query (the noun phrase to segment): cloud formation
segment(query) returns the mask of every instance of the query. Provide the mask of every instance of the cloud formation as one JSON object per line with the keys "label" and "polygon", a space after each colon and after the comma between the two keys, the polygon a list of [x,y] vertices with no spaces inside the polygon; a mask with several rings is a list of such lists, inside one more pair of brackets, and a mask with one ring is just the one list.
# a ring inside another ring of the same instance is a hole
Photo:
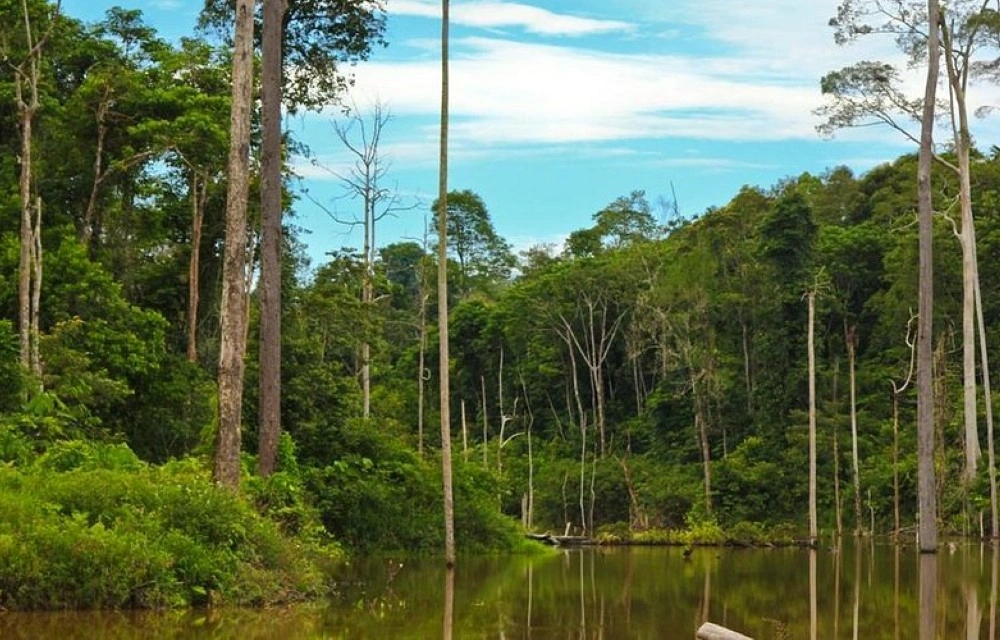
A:
{"label": "cloud formation", "polygon": [[[883,59],[906,65],[890,38],[871,36],[850,47],[837,47],[827,22],[836,9],[837,0],[772,0],[762,5],[719,0],[619,0],[615,15],[627,15],[633,22],[577,16],[519,2],[486,0],[455,3],[452,20],[473,29],[470,35],[452,39],[451,88],[451,132],[453,152],[468,158],[516,150],[525,155],[544,149],[683,139],[740,142],[817,141],[815,109],[825,102],[818,85],[822,74],[862,59]],[[419,50],[420,56],[372,61],[356,68],[355,98],[362,102],[377,98],[388,104],[395,115],[406,120],[404,138],[392,140],[406,165],[430,158],[436,142],[440,79],[437,42],[416,36],[398,44]],[[437,0],[394,0],[388,7],[391,13],[439,20],[440,8]],[[904,147],[906,143],[896,134],[879,127],[840,132],[838,138]],[[573,6],[591,16],[608,11],[607,4],[583,0]],[[919,90],[923,84],[921,69],[905,71],[906,82]],[[529,38],[494,31],[506,26],[549,37]],[[977,105],[1000,96],[1000,89],[972,96]],[[570,44],[557,36],[578,35]]]}
{"label": "cloud formation", "polygon": [[[534,34],[549,36],[580,36],[632,30],[632,24],[623,21],[595,19],[555,12],[532,5],[494,0],[478,0],[454,3],[450,9],[450,19],[454,24],[479,28],[494,28],[517,27]],[[441,15],[441,3],[435,0],[394,0],[390,6],[391,14],[439,19]]]}
{"label": "cloud formation", "polygon": [[[668,137],[750,140],[815,137],[812,110],[819,102],[816,86],[763,80],[749,76],[742,61],[724,58],[702,58],[696,65],[693,59],[677,55],[631,54],[608,53],[590,48],[531,43],[495,38],[473,37],[455,41],[451,72],[452,131],[456,140],[488,144],[554,144]],[[399,116],[433,117],[439,110],[440,65],[434,59],[396,62],[374,62],[358,68],[355,91],[366,100],[377,94]]]}

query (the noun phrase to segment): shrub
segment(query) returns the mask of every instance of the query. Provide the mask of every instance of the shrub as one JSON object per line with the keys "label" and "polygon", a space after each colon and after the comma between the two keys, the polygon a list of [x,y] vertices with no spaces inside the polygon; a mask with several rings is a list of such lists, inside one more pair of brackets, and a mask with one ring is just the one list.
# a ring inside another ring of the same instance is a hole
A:
{"label": "shrub", "polygon": [[259,514],[245,497],[215,487],[198,461],[184,460],[159,467],[143,465],[123,445],[97,445],[71,442],[57,444],[25,470],[0,466],[0,607],[13,609],[155,607],[221,603],[258,604],[285,601],[321,592],[324,580],[317,561],[335,554],[335,549],[312,540],[285,535],[279,525]]}

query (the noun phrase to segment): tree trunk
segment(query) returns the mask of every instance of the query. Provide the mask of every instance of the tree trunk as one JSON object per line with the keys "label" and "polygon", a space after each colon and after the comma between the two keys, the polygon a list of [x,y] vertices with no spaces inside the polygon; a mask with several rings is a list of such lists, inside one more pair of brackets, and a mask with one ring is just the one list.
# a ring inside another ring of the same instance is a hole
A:
{"label": "tree trunk", "polygon": [[833,431],[833,452],[834,474],[835,529],[838,539],[842,536],[843,532],[842,502],[841,498],[840,481],[840,466],[838,428],[835,424]]}
{"label": "tree trunk", "polygon": [[856,355],[857,341],[856,326],[845,327],[845,339],[848,353],[849,373],[850,415],[852,439],[852,466],[854,490],[855,536],[862,536],[862,523],[861,490],[860,481],[858,443],[858,431],[856,397]]}
{"label": "tree trunk", "polygon": [[[917,350],[918,428],[918,498],[920,518],[919,527],[919,545],[921,552],[932,553],[937,551],[937,519],[934,460],[934,400],[932,360],[933,304],[933,210],[931,176],[931,167],[933,155],[933,133],[936,93],[939,70],[939,0],[928,0],[929,29],[927,78],[924,98],[918,166],[919,254],[919,312]],[[928,613],[922,605],[920,613],[933,617],[933,607]],[[933,604],[934,583],[930,583],[931,601],[929,605]],[[921,574],[922,588],[926,578],[922,569]]]}
{"label": "tree trunk", "polygon": [[460,412],[462,432],[463,455],[463,459],[466,463],[468,460],[468,435],[467,424],[466,403],[464,399],[460,402]]}
{"label": "tree trunk", "polygon": [[372,255],[373,247],[374,215],[370,180],[367,180],[364,192],[364,228],[363,251],[364,271],[362,287],[362,301],[365,317],[365,338],[361,347],[361,378],[363,409],[363,417],[366,421],[370,417],[371,407],[371,378],[370,371],[371,349],[370,343],[367,338],[373,297],[372,286]]}
{"label": "tree trunk", "polygon": [[223,288],[221,306],[221,338],[218,380],[219,423],[216,442],[214,477],[216,484],[236,489],[240,481],[241,416],[246,342],[246,314],[247,212],[249,181],[250,128],[252,99],[254,0],[236,0],[235,37],[232,78],[231,133],[229,157],[225,247],[223,266]]}
{"label": "tree trunk", "polygon": [[487,401],[486,393],[485,376],[481,376],[481,382],[482,400],[481,405],[483,428],[483,468],[488,469],[488,424]]}
{"label": "tree trunk", "polygon": [[31,371],[36,380],[36,387],[41,391],[42,385],[42,367],[40,353],[40,304],[43,270],[41,225],[42,221],[42,202],[41,197],[36,197],[35,216],[33,231],[32,265],[31,310],[30,332],[31,336]]}
{"label": "tree trunk", "polygon": [[710,444],[708,436],[707,411],[706,404],[707,393],[703,393],[699,388],[698,381],[692,373],[692,394],[694,401],[695,419],[703,468],[703,483],[706,515],[711,518],[713,511],[711,481],[711,457]]}
{"label": "tree trunk", "polygon": [[262,126],[261,194],[262,214],[260,304],[259,454],[258,473],[265,478],[275,471],[281,427],[281,310],[282,242],[282,136],[281,127],[282,71],[283,64],[282,43],[285,0],[264,0],[262,78],[261,82]]}
{"label": "tree trunk", "polygon": [[[958,156],[960,179],[960,200],[962,204],[962,229],[969,247],[968,266],[971,272],[969,278],[972,284],[979,335],[980,354],[983,382],[985,412],[987,425],[988,467],[990,490],[991,518],[991,538],[995,540],[1000,536],[1000,524],[998,516],[993,415],[991,381],[978,264],[976,232],[972,209],[970,156],[971,140],[969,128],[964,78],[959,79],[950,63],[949,75],[958,107],[959,121],[956,149]],[[976,429],[975,452],[981,453]]]}
{"label": "tree trunk", "polygon": [[[20,257],[18,278],[20,361],[25,371],[32,371],[31,360],[31,316],[32,256],[35,244],[31,195],[32,175],[33,125],[38,106],[35,52],[31,51],[26,62],[29,66],[28,77],[30,96],[25,102],[23,83],[26,76],[21,68],[17,70],[15,86],[21,136],[20,155],[19,191],[21,210],[20,237]],[[22,2],[29,48],[31,47],[32,37],[27,4]]]}
{"label": "tree trunk", "polygon": [[[974,479],[981,454],[978,436],[977,413],[977,390],[975,344],[975,308],[973,272],[974,239],[970,236],[971,228],[971,204],[965,200],[970,196],[965,192],[967,176],[960,176],[960,197],[962,213],[962,222],[960,235],[963,269],[962,320],[963,362],[963,394],[965,449],[965,466],[963,478],[967,484]],[[962,151],[959,149],[959,162],[962,162]]]}
{"label": "tree trunk", "polygon": [[[423,458],[424,440],[424,420],[425,398],[425,383],[427,331],[426,312],[426,306],[427,300],[421,289],[420,328],[420,339],[418,361],[418,452]],[[421,279],[423,282],[423,275]]]}
{"label": "tree trunk", "polygon": [[978,269],[978,264],[976,260],[975,288],[976,292],[977,320],[979,328],[985,410],[987,427],[988,474],[989,482],[991,521],[991,540],[997,540],[1000,536],[1000,521],[998,521],[998,505],[994,432],[994,426],[991,383],[987,347],[985,340],[985,327]]}
{"label": "tree trunk", "polygon": [[900,503],[899,480],[899,393],[894,390],[893,399],[893,479],[893,509],[894,519],[893,540],[897,542],[900,530]]}
{"label": "tree trunk", "polygon": [[809,513],[809,534],[810,544],[814,546],[818,537],[817,514],[817,484],[816,415],[816,371],[815,348],[815,301],[816,293],[814,289],[807,294],[808,306],[808,328],[807,332],[808,370],[809,422],[809,477],[808,481],[809,501],[808,507]]}
{"label": "tree trunk", "polygon": [[200,181],[198,172],[192,169],[191,181],[192,229],[188,275],[187,341],[186,357],[189,362],[194,363],[198,360],[197,334],[198,312],[200,301],[200,258],[204,213],[207,195],[207,177],[202,177]]}
{"label": "tree trunk", "polygon": [[452,480],[449,373],[448,283],[447,274],[447,212],[449,97],[449,0],[442,0],[442,15],[441,36],[442,40],[441,61],[442,65],[440,143],[438,251],[438,299],[441,445],[442,475],[444,499],[445,541],[445,560],[447,568],[455,565],[454,510]]}

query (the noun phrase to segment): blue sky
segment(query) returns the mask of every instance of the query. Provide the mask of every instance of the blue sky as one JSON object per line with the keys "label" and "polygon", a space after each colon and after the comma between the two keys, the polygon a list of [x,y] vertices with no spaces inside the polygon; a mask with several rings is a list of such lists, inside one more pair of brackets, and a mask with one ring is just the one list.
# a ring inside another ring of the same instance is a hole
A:
{"label": "blue sky", "polygon": [[[560,243],[570,231],[592,225],[592,215],[618,196],[642,188],[652,203],[675,190],[681,213],[689,216],[726,203],[744,184],[769,186],[783,177],[845,164],[859,173],[912,149],[898,134],[872,127],[846,132],[829,141],[816,134],[813,110],[823,104],[818,81],[824,73],[861,59],[892,59],[895,55],[890,41],[876,39],[850,47],[836,47],[827,21],[836,12],[837,0],[767,0],[753,3],[736,0],[518,0],[452,0],[452,24],[450,188],[474,190],[484,198],[498,231],[519,250],[538,243]],[[437,192],[440,2],[436,0],[387,0],[389,45],[355,68],[356,85],[349,98],[363,115],[377,99],[393,114],[382,141],[383,154],[391,164],[385,184],[394,185],[401,198],[419,205],[379,224],[379,243],[421,238],[425,212]],[[286,125],[311,148],[319,167],[301,158],[294,162],[311,197],[347,219],[361,206],[347,198],[333,173],[342,172],[348,159],[331,130],[340,108],[333,107],[323,112],[294,117]],[[315,264],[331,249],[359,245],[358,239],[305,197],[295,207]],[[121,0],[122,7],[139,8],[164,37],[173,38],[192,33],[201,0]],[[90,0],[62,0],[68,14],[91,22],[112,5]],[[986,146],[1000,140],[995,123],[977,122],[977,140]],[[972,107],[997,97],[971,92]],[[907,76],[915,89],[920,87],[919,69]]]}

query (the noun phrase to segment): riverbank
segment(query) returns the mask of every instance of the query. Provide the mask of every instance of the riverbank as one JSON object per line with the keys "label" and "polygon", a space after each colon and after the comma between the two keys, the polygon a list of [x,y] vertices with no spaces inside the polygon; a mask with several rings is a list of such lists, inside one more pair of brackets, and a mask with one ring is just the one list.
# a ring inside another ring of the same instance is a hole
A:
{"label": "riverbank", "polygon": [[0,466],[0,609],[23,610],[152,608],[227,605],[258,606],[306,599],[324,592],[326,568],[343,556],[341,549],[298,513],[299,525],[293,529],[263,515],[254,502],[263,490],[240,495],[215,487],[200,460],[188,459],[157,466],[144,464],[125,446],[68,442],[55,445],[25,467]]}

